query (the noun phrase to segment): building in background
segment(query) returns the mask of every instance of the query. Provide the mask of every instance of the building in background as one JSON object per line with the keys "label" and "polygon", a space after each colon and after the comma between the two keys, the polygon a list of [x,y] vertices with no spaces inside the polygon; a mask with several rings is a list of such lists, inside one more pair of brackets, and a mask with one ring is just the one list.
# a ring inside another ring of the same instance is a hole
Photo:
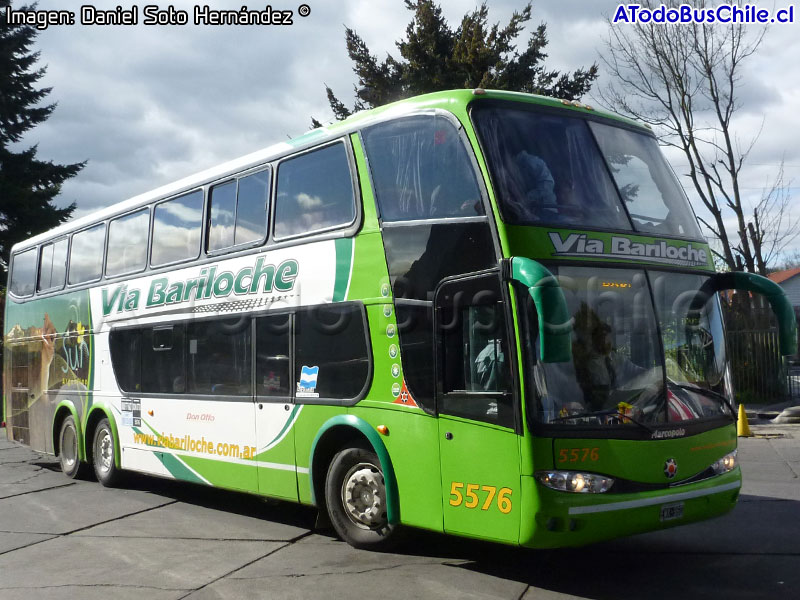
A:
{"label": "building in background", "polygon": [[788,297],[791,303],[796,309],[800,308],[800,267],[776,272],[769,275],[769,279],[780,285],[784,290]]}
{"label": "building in background", "polygon": [[800,323],[800,267],[791,269],[775,272],[768,276],[772,281],[780,285],[783,289],[795,310],[795,315]]}

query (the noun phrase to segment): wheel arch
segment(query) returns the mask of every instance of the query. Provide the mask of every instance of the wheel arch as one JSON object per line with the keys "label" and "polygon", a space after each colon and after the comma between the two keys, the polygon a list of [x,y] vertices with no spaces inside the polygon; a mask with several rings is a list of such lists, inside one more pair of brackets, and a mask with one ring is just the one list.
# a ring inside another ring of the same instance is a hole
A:
{"label": "wheel arch", "polygon": [[374,451],[380,462],[387,494],[387,517],[390,524],[399,524],[400,515],[399,495],[395,473],[389,453],[378,432],[364,420],[352,415],[337,415],[324,423],[316,435],[311,447],[309,466],[310,489],[312,503],[321,509],[325,506],[324,486],[328,467],[335,454],[345,447],[352,446],[366,445]]}
{"label": "wheel arch", "polygon": [[53,415],[52,426],[52,432],[53,452],[55,456],[60,456],[60,433],[63,422],[68,416],[72,416],[75,423],[76,431],[78,438],[78,457],[80,461],[86,462],[86,455],[84,451],[84,432],[74,403],[68,400],[61,400],[56,407]]}

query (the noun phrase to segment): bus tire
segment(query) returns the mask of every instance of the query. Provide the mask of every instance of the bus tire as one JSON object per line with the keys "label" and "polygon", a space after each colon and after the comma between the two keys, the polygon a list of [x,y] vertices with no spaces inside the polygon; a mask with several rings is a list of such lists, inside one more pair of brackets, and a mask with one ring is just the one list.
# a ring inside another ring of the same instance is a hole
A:
{"label": "bus tire", "polygon": [[378,458],[372,451],[361,448],[347,448],[335,455],[328,469],[325,486],[325,497],[330,521],[341,538],[353,547],[374,550],[386,550],[397,542],[397,526],[390,524],[387,517],[388,503],[384,478]]}
{"label": "bus tire", "polygon": [[116,467],[115,460],[116,446],[117,442],[114,438],[114,435],[108,419],[104,417],[97,425],[94,434],[92,449],[92,460],[96,477],[101,484],[106,487],[114,487],[119,484],[121,477],[120,469]]}
{"label": "bus tire", "polygon": [[59,459],[62,472],[68,477],[72,479],[82,478],[83,466],[79,457],[79,447],[77,426],[72,415],[68,415],[63,421],[59,433]]}

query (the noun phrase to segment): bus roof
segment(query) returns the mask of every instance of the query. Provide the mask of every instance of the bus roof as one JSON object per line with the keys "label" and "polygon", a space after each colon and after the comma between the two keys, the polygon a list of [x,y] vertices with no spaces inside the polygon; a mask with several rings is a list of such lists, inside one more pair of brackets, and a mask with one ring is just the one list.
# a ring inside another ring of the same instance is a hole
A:
{"label": "bus roof", "polygon": [[361,111],[342,121],[330,123],[284,142],[277,143],[265,148],[199,172],[144,193],[137,195],[61,225],[17,244],[12,249],[12,254],[54,238],[74,232],[104,220],[145,206],[160,199],[174,196],[263,164],[359,130],[375,122],[389,119],[422,109],[451,109],[465,106],[471,102],[489,99],[513,101],[550,107],[587,114],[594,114],[623,123],[628,126],[647,131],[641,123],[577,102],[524,93],[498,90],[462,89],[430,93],[402,100],[369,110]]}

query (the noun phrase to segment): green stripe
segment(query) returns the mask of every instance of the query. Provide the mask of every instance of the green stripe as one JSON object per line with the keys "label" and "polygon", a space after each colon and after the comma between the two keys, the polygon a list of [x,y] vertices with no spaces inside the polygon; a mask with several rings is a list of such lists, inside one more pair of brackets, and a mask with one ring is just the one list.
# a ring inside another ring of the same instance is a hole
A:
{"label": "green stripe", "polygon": [[298,412],[300,408],[300,405],[295,405],[292,410],[287,421],[284,426],[280,431],[265,447],[262,453],[270,448],[276,441],[280,439],[285,432],[291,427]]}
{"label": "green stripe", "polygon": [[336,272],[333,297],[333,302],[339,302],[344,301],[350,278],[354,239],[350,238],[340,238],[335,240],[336,268]]}
{"label": "green stripe", "polygon": [[[169,453],[151,450],[173,477],[186,481],[205,484],[206,482],[201,479],[190,470],[181,459]],[[148,427],[156,436],[158,434],[155,429],[142,418],[142,423]],[[134,426],[133,431],[138,434],[143,434],[143,432]]]}
{"label": "green stripe", "polygon": [[177,479],[179,479],[195,483],[207,483],[198,477],[177,457],[171,454],[165,453],[158,453],[157,455],[166,469]]}

